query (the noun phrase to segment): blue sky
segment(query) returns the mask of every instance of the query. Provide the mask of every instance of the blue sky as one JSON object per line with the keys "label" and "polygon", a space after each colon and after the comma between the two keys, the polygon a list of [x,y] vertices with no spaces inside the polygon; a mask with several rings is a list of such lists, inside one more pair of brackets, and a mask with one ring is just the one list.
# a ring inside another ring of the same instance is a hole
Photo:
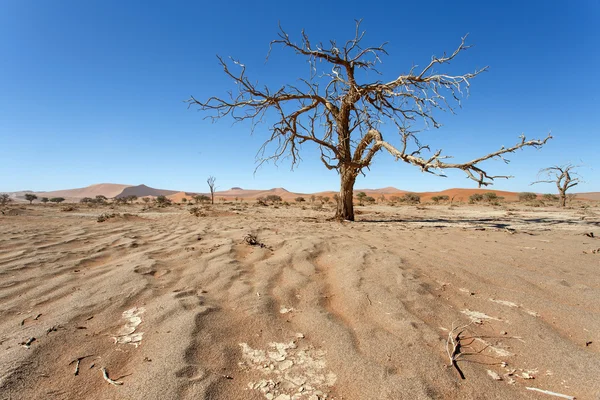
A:
{"label": "blue sky", "polygon": [[[265,165],[255,173],[255,154],[267,134],[268,125],[262,125],[251,137],[248,125],[234,125],[230,119],[212,124],[182,102],[191,95],[202,99],[234,89],[217,63],[215,54],[241,59],[252,79],[276,87],[307,75],[305,60],[284,49],[278,49],[265,65],[269,41],[276,37],[279,22],[295,38],[303,27],[314,41],[348,40],[354,32],[354,20],[362,17],[366,44],[389,43],[381,70],[391,80],[414,64],[425,65],[432,55],[453,50],[467,32],[473,47],[451,65],[451,70],[467,72],[489,64],[490,70],[473,81],[471,91],[457,115],[442,115],[443,128],[422,133],[421,140],[462,162],[516,142],[521,132],[532,138],[545,136],[550,130],[556,138],[541,150],[527,149],[510,156],[510,165],[495,160],[484,164],[491,173],[515,175],[515,179],[496,181],[494,189],[552,191],[552,185],[528,186],[542,167],[570,162],[585,165],[580,171],[586,182],[578,187],[580,191],[600,191],[600,179],[594,167],[600,146],[599,68],[600,3],[594,0],[570,1],[437,1],[421,2],[306,1],[300,2],[270,1],[177,2],[131,1],[45,1],[5,0],[0,5],[0,191],[65,189],[104,182],[147,185],[160,188],[194,191],[206,191],[206,176],[215,175],[219,189],[232,187],[259,188],[284,187],[296,193],[338,189],[338,175],[323,167],[313,146],[305,146],[302,163],[291,172],[289,163]],[[424,191],[476,186],[457,171],[444,178],[426,175],[381,153],[368,173],[357,181],[356,188],[395,186],[404,190]]]}

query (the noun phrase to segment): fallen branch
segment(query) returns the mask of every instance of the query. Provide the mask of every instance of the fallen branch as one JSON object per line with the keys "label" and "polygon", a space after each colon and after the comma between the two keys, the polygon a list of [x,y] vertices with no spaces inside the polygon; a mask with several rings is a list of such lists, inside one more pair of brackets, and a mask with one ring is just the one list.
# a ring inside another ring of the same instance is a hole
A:
{"label": "fallen branch", "polygon": [[30,337],[27,341],[19,343],[21,346],[26,348],[29,349],[31,344],[37,339],[34,337]]}
{"label": "fallen branch", "polygon": [[123,385],[123,382],[113,380],[109,378],[108,373],[105,367],[102,367],[101,370],[103,374],[103,378],[109,383],[116,386],[120,385]]}
{"label": "fallen branch", "polygon": [[527,391],[528,390],[534,391],[553,396],[567,399],[574,400],[575,400],[575,397],[574,396],[566,395],[558,393],[531,387],[526,387]]}
{"label": "fallen branch", "polygon": [[87,355],[85,356],[79,357],[70,362],[69,365],[71,365],[76,362],[74,374],[76,377],[79,373],[79,368],[81,360],[85,359],[85,358],[93,356],[94,355]]}

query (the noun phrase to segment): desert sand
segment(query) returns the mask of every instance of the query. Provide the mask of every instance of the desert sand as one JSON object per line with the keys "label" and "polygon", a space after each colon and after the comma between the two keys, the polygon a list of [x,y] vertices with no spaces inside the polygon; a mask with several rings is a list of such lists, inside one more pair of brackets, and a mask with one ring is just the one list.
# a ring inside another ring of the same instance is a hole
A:
{"label": "desert sand", "polygon": [[[79,206],[67,212],[63,206],[13,204],[0,220],[0,399],[547,399],[558,398],[526,388],[545,390],[583,399],[597,399],[600,393],[600,258],[600,214],[597,206],[570,209],[532,208],[511,204],[503,206],[359,206],[356,223],[331,222],[332,209],[314,210],[309,206],[258,207],[248,203],[206,206],[205,216],[196,218],[183,205],[142,211],[142,205],[122,205],[115,209]],[[461,346],[456,353],[457,364],[465,379],[450,365],[447,343],[458,335]],[[104,211],[121,214],[100,223],[96,219]],[[244,241],[248,233],[256,236],[255,246]]]}

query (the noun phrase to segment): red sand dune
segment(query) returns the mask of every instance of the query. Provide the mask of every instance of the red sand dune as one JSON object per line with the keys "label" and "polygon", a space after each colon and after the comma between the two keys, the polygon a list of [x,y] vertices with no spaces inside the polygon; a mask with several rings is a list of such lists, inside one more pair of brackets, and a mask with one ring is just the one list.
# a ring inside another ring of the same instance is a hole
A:
{"label": "red sand dune", "polygon": [[79,199],[86,197],[95,197],[98,195],[102,195],[111,198],[115,197],[121,193],[127,188],[132,185],[105,183],[89,185],[88,187],[72,189],[52,191],[48,192],[34,192],[39,198],[44,197],[52,198],[53,197],[62,197],[68,200]]}

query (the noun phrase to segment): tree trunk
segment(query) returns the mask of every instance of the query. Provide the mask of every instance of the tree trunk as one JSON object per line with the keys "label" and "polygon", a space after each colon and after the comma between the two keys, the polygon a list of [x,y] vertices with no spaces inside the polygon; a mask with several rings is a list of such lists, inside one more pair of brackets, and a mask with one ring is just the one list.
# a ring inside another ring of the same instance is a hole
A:
{"label": "tree trunk", "polygon": [[214,205],[214,193],[215,192],[211,191],[211,204]]}
{"label": "tree trunk", "polygon": [[353,196],[353,189],[356,179],[356,175],[351,172],[346,171],[342,168],[340,172],[341,185],[340,188],[339,200],[337,206],[336,218],[343,220],[354,221]]}
{"label": "tree trunk", "polygon": [[562,207],[566,207],[566,198],[567,200],[566,193],[564,192],[560,192],[560,206]]}

